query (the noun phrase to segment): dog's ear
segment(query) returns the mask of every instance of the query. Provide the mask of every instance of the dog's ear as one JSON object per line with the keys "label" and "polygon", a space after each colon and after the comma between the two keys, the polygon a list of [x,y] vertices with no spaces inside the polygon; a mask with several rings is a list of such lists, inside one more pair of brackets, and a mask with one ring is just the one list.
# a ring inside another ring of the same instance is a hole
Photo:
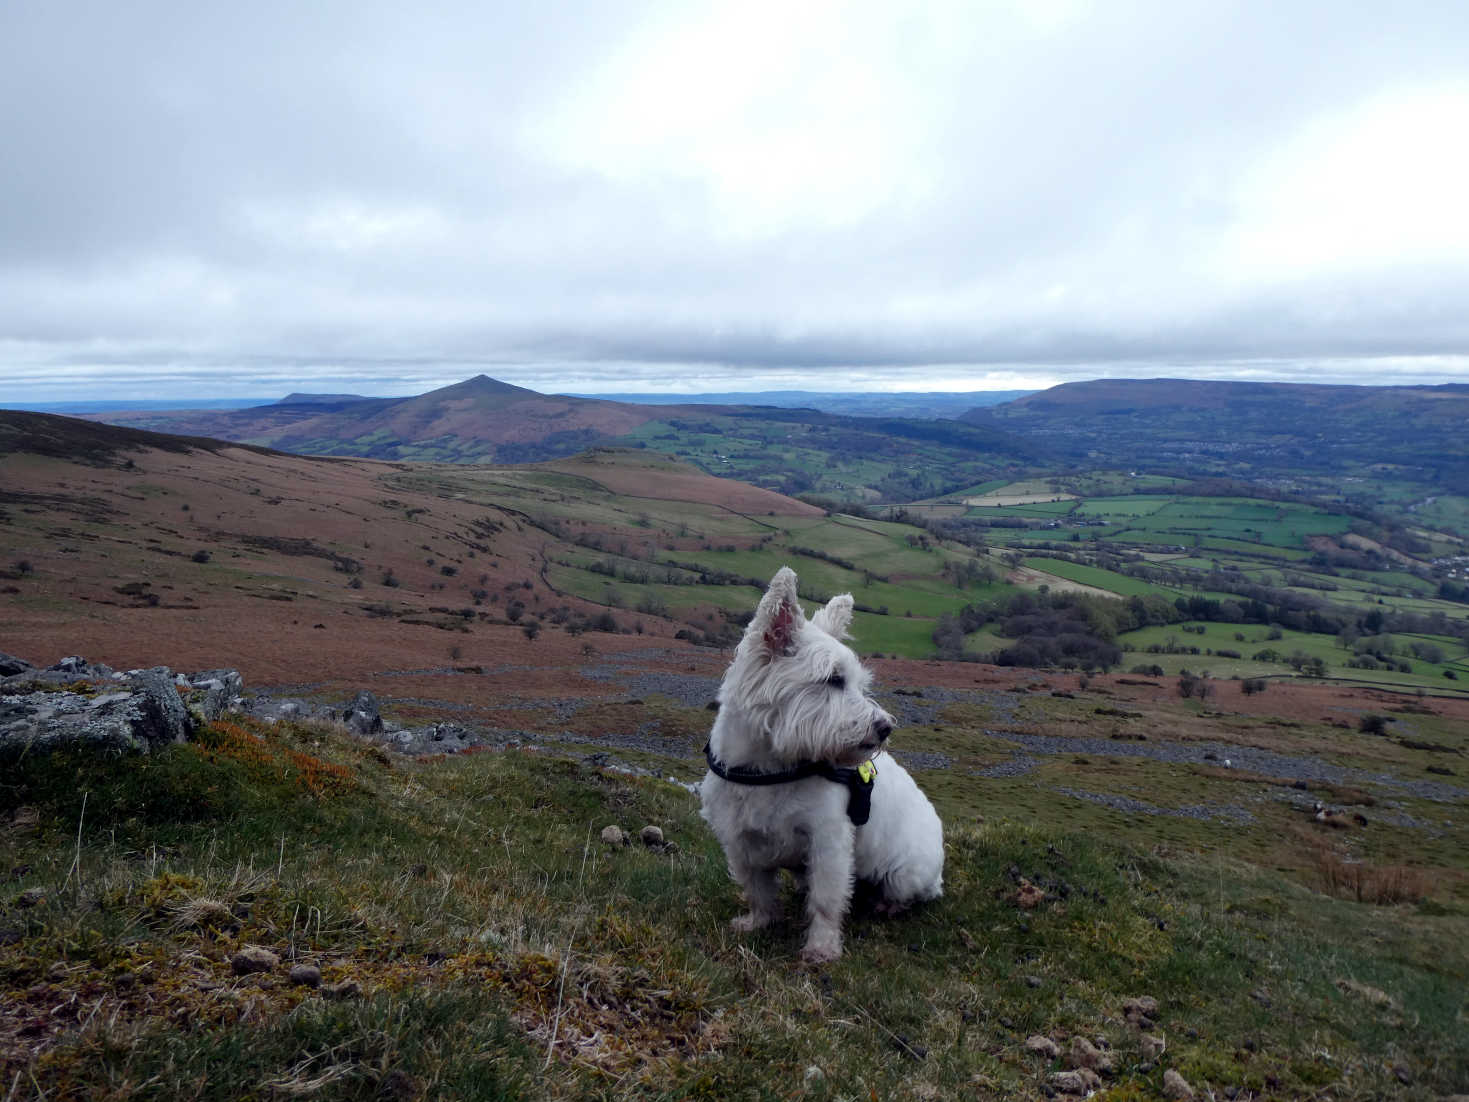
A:
{"label": "dog's ear", "polygon": [[814,614],[811,622],[826,633],[839,640],[848,638],[848,630],[852,621],[854,600],[851,594],[842,594],[832,598],[825,607]]}
{"label": "dog's ear", "polygon": [[782,567],[773,578],[760,602],[749,630],[759,639],[763,648],[771,657],[794,654],[796,637],[804,620],[797,593],[797,577],[789,567]]}

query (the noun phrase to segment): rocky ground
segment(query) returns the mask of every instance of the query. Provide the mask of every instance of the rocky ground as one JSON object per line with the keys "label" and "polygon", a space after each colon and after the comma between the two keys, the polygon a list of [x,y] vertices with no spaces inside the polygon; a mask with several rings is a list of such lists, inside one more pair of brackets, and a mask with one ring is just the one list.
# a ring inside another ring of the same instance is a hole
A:
{"label": "rocky ground", "polygon": [[[639,773],[667,772],[648,765],[648,756],[671,760],[690,781],[703,773],[701,748],[722,673],[723,656],[654,645],[599,652],[588,645],[570,669],[533,662],[388,670],[366,678],[378,691],[322,682],[251,688],[233,668],[179,674],[165,667],[119,671],[74,654],[45,667],[0,653],[0,753],[8,745],[55,746],[76,740],[112,750],[142,749],[189,738],[197,722],[232,712],[268,721],[305,720],[338,723],[353,735],[406,755],[452,754],[474,749],[545,745],[603,765]],[[952,705],[981,709],[989,721],[972,735],[1007,755],[995,764],[962,767],[968,774],[988,779],[1026,777],[1048,761],[1095,754],[1176,766],[1230,769],[1290,786],[1272,795],[1304,810],[1313,807],[1312,785],[1368,785],[1395,795],[1451,804],[1469,795],[1452,769],[1440,767],[1433,778],[1344,766],[1330,757],[1194,736],[1167,739],[1155,733],[1127,738],[1048,728],[1016,713],[1029,696],[1074,699],[1075,693],[1030,676],[1001,688],[993,672],[963,687],[954,677],[976,667],[904,662],[899,686],[876,694],[900,725],[893,752],[915,773],[960,768],[950,754],[912,744],[901,729],[935,728]],[[1122,812],[1243,823],[1254,819],[1248,807],[1227,801],[1168,807],[1132,796],[1063,785],[1056,792]],[[1161,684],[1121,679],[1100,692],[1143,703]],[[1283,711],[1299,710],[1299,701],[1279,692],[1271,703]],[[918,673],[933,673],[936,685],[914,681]],[[1097,711],[1135,717],[1141,714],[1103,707]]]}

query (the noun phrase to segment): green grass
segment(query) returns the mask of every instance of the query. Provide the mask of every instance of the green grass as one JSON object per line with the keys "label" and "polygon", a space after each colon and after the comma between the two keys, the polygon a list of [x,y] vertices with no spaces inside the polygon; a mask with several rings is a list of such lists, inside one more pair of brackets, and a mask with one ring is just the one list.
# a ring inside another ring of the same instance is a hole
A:
{"label": "green grass", "polygon": [[1039,557],[1028,557],[1023,560],[1026,566],[1076,582],[1108,590],[1121,596],[1156,594],[1172,598],[1181,594],[1182,590],[1157,585],[1111,571],[1058,559]]}
{"label": "green grass", "polygon": [[[1112,1098],[1157,1097],[1166,1066],[1204,1090],[1234,1086],[1280,1098],[1401,1096],[1393,1065],[1410,1068],[1416,1091],[1449,1093],[1469,1071],[1462,1032],[1466,915],[1456,906],[1379,908],[1320,896],[1265,866],[1108,840],[1085,801],[1027,799],[1025,777],[1000,783],[923,773],[949,824],[944,899],[898,920],[852,915],[845,958],[822,971],[798,968],[795,924],[744,937],[728,930],[738,897],[690,794],[670,785],[532,753],[506,752],[418,762],[380,757],[326,729],[291,727],[167,749],[157,757],[43,767],[34,760],[7,774],[4,809],[35,808],[36,826],[11,832],[12,854],[40,902],[7,912],[0,971],[9,1009],[41,1031],[1,1049],[6,1087],[15,1098],[608,1098],[762,1097],[860,1098],[1034,1097],[1055,1065],[1024,1052],[1029,1034],[1103,1036],[1112,1047]],[[1165,1058],[1147,1059],[1120,1014],[1124,999],[1156,996]],[[607,847],[597,836],[604,825],[658,824],[677,851]],[[341,767],[339,787],[315,794],[285,767],[303,753]],[[264,978],[233,975],[228,960],[244,945],[263,945],[283,958]],[[319,965],[327,984],[354,984],[333,998],[285,980],[291,959]],[[1032,910],[1014,902],[1017,876],[1045,886],[1048,896]],[[1076,804],[1078,832],[1064,827],[1059,805]],[[982,794],[986,823],[962,811]]]}

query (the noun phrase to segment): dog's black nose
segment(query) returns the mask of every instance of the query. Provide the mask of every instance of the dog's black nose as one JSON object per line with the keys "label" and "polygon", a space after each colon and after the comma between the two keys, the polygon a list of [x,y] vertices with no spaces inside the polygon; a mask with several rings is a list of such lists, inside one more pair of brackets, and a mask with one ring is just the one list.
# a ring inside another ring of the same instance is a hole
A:
{"label": "dog's black nose", "polygon": [[891,724],[886,720],[878,720],[874,726],[874,731],[880,741],[886,741],[891,734],[893,729]]}

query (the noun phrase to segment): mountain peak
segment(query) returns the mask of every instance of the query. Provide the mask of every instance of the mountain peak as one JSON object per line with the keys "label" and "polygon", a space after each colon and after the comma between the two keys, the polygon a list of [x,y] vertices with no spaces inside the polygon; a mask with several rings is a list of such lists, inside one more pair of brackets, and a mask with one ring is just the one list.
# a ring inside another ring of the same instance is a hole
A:
{"label": "mountain peak", "polygon": [[539,396],[539,392],[504,382],[482,373],[463,381],[443,387],[428,393],[444,397],[479,395],[506,395],[515,394],[523,397]]}

